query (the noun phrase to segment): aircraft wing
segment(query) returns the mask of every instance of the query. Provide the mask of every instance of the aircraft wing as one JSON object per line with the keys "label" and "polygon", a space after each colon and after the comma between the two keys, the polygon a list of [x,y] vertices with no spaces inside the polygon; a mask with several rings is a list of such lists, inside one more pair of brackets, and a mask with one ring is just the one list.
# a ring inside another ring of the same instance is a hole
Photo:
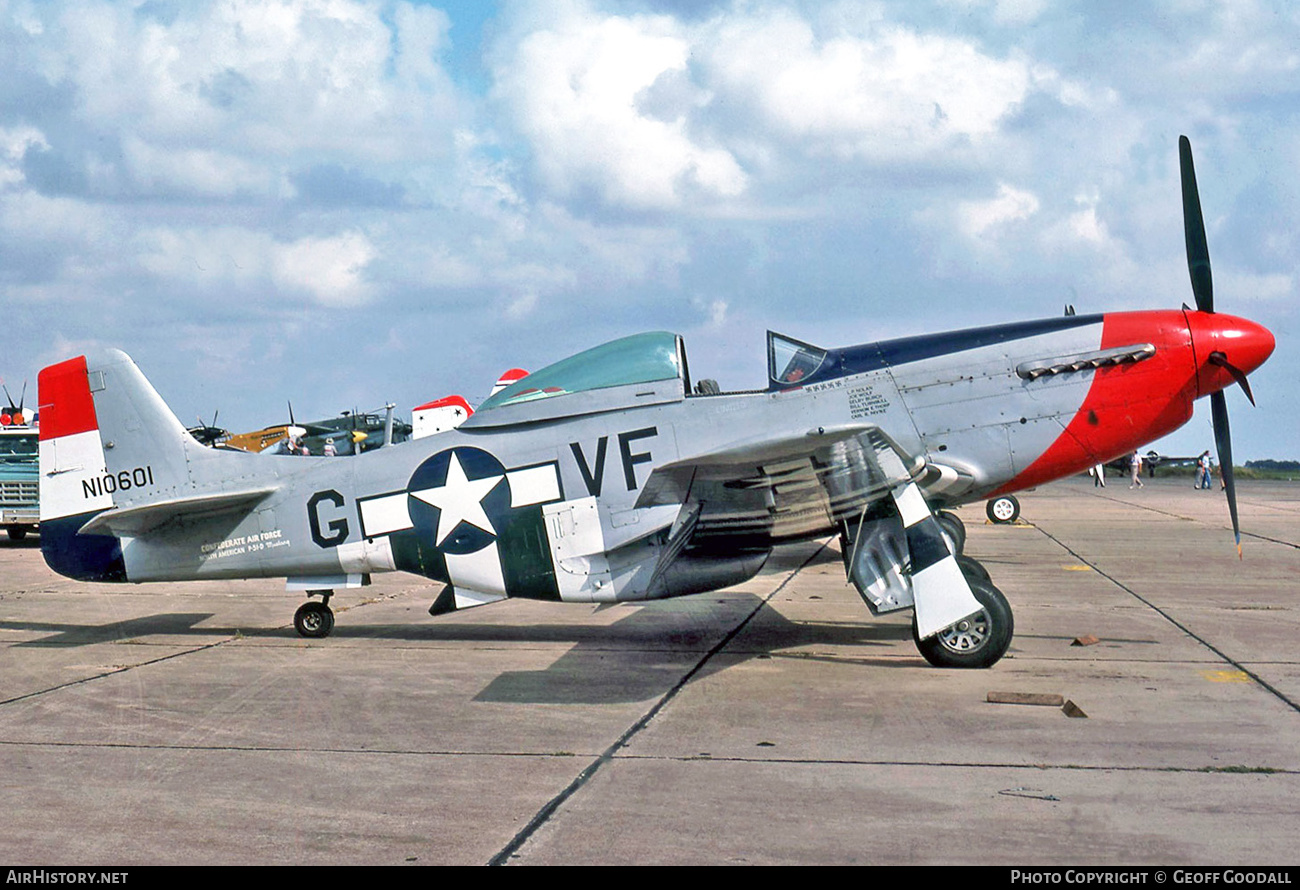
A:
{"label": "aircraft wing", "polygon": [[1189,464],[1193,464],[1199,461],[1200,456],[1175,456],[1165,455],[1153,452],[1149,452],[1144,455],[1144,460],[1161,465],[1168,464],[1177,464],[1182,463]]}
{"label": "aircraft wing", "polygon": [[714,450],[680,459],[656,468],[647,481],[636,506],[643,507],[671,504],[699,505],[699,514],[693,525],[693,537],[733,536],[775,539],[792,538],[820,531],[844,519],[855,517],[869,503],[916,479],[924,469],[924,459],[906,452],[878,426],[871,424],[847,424],[834,427],[818,427],[799,434],[742,440]]}
{"label": "aircraft wing", "polygon": [[[742,441],[658,467],[647,481],[637,506],[682,505],[652,576],[662,578],[689,546],[708,548],[712,540],[734,546],[769,547],[779,541],[824,534],[836,526],[855,541],[846,565],[851,564],[850,578],[868,604],[882,611],[914,605],[917,639],[927,639],[982,610],[916,483],[927,466],[922,456],[909,454],[879,427],[868,423],[815,428],[798,435]],[[899,584],[886,584],[890,574],[899,576]]]}

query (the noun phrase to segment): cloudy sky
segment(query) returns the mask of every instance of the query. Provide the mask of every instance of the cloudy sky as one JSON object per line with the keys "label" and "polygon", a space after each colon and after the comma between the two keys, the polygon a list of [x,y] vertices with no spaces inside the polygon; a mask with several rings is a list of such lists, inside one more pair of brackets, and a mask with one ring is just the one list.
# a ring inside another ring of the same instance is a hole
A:
{"label": "cloudy sky", "polygon": [[[299,419],[461,393],[476,404],[505,367],[534,368],[606,339],[652,328],[685,334],[693,372],[733,389],[763,386],[766,328],[828,346],[1040,316],[1181,305],[1192,301],[1183,247],[1176,137],[1192,138],[1214,267],[1217,308],[1265,323],[1279,337],[1278,353],[1252,380],[1259,408],[1230,393],[1237,458],[1300,458],[1300,362],[1295,349],[1300,202],[1300,8],[1288,2],[967,0],[856,2],[628,0],[397,2],[386,0],[0,1],[0,374],[14,393],[42,367],[98,343],[126,349],[186,423],[219,410],[222,425],[242,430],[283,420],[289,399]],[[1214,446],[1204,401],[1190,425],[1161,446],[1190,454]]]}

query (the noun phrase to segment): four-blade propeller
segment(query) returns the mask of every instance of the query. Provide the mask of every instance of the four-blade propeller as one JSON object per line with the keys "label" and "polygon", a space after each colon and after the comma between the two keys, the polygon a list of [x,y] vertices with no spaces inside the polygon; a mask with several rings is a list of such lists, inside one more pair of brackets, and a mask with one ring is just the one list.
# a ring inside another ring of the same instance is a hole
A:
{"label": "four-blade propeller", "polygon": [[[1190,142],[1186,136],[1179,136],[1180,167],[1186,250],[1189,272],[1197,309],[1205,313],[1214,313],[1213,284],[1203,217],[1196,180]],[[1221,388],[1210,394],[1213,427],[1221,474],[1239,557],[1241,553],[1241,541],[1234,481],[1230,431],[1225,394]],[[1224,352],[1215,350],[1206,357],[1208,363],[1222,368],[1240,385],[1253,406],[1254,399],[1244,372],[1233,364]]]}

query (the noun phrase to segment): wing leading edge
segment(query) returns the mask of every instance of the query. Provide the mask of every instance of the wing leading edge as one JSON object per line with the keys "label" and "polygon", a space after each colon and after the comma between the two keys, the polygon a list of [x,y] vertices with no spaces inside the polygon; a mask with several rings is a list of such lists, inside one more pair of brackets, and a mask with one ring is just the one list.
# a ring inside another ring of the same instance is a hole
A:
{"label": "wing leading edge", "polygon": [[693,544],[718,537],[768,544],[829,533],[860,512],[867,504],[916,479],[925,469],[924,459],[905,452],[882,430],[873,424],[848,424],[835,427],[819,427],[798,435],[742,441],[659,466],[648,479],[637,503],[638,508],[670,504],[699,504],[699,516],[694,525]]}

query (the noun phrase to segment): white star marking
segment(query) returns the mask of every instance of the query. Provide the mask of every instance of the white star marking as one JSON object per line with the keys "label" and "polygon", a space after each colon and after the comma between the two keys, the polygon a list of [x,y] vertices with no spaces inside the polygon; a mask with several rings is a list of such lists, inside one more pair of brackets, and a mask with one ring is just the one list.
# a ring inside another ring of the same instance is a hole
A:
{"label": "white star marking", "polygon": [[446,481],[443,487],[425,489],[411,494],[422,501],[440,509],[436,543],[439,547],[460,522],[464,521],[496,536],[496,532],[482,507],[481,500],[503,480],[505,476],[499,475],[477,480],[468,480],[454,451],[450,458]]}

